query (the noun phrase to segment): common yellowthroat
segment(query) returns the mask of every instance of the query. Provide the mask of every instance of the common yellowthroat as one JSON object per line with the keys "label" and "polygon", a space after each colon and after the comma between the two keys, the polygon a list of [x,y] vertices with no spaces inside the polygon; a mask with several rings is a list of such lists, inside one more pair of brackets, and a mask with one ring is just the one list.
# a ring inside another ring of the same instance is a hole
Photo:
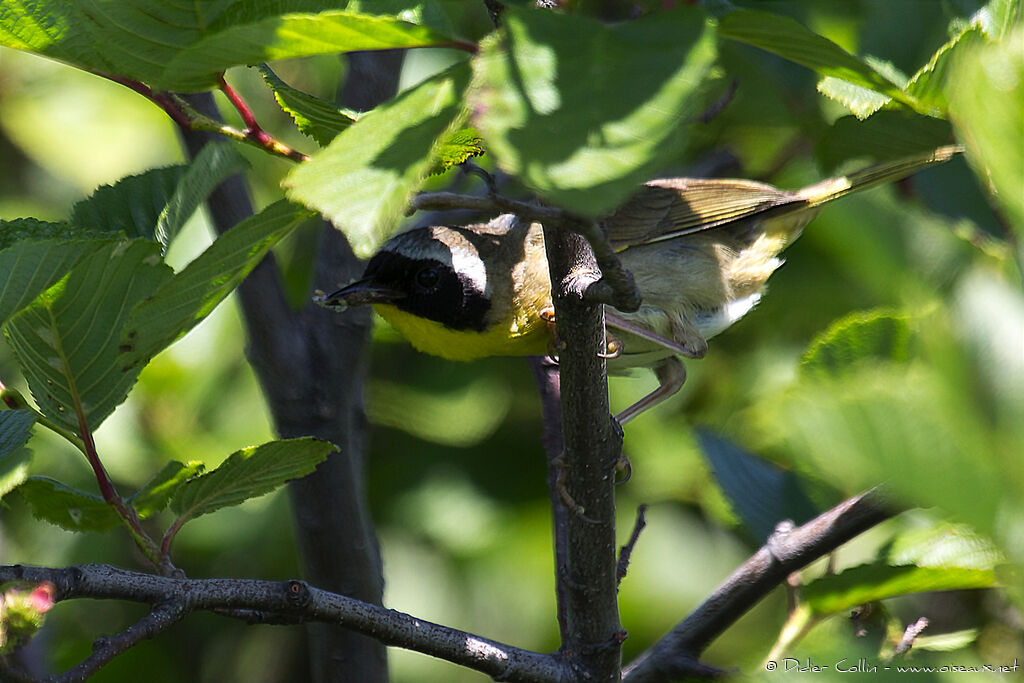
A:
{"label": "common yellowthroat", "polygon": [[[621,424],[677,392],[686,376],[678,356],[701,358],[707,351],[707,339],[726,329],[755,306],[771,273],[783,263],[777,255],[798,237],[824,204],[847,194],[904,177],[924,167],[949,160],[960,148],[948,145],[928,153],[870,167],[790,192],[749,180],[672,178],[646,182],[624,205],[600,220],[624,267],[632,272],[643,301],[637,312],[606,311],[606,326],[614,329],[612,343],[619,354],[608,362],[610,371],[642,366],[654,368],[662,386],[617,416]],[[542,355],[549,350],[552,297],[542,226],[507,213],[481,225],[423,227],[394,236],[368,263],[362,278],[328,295],[316,294],[318,303],[337,308],[369,304],[419,350],[453,360],[465,361],[491,355]]]}

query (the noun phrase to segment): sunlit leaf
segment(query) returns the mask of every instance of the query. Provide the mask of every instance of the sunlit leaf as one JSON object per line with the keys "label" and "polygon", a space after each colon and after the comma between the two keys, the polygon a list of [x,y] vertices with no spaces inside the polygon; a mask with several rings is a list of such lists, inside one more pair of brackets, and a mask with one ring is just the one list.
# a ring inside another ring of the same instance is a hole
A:
{"label": "sunlit leaf", "polygon": [[1018,26],[1000,43],[975,47],[962,57],[950,78],[946,92],[959,139],[966,144],[969,161],[979,177],[988,182],[991,191],[1006,212],[1009,226],[1020,236],[1024,235],[1024,155],[1024,35],[1024,27]]}
{"label": "sunlit leaf", "polygon": [[545,11],[519,11],[510,7],[502,14],[502,28],[484,44],[474,63],[474,83],[469,94],[473,125],[481,132],[498,165],[554,204],[584,215],[599,215],[619,205],[638,185],[684,155],[690,126],[703,111],[710,70],[716,58],[714,29],[700,8],[682,7],[611,27],[579,15],[563,15]]}
{"label": "sunlit leaf", "polygon": [[283,110],[291,116],[300,132],[312,137],[320,146],[325,146],[331,142],[337,134],[346,129],[358,119],[356,112],[340,109],[331,103],[292,87],[283,81],[266,66],[261,66],[260,71],[268,85],[273,91],[276,100]]}
{"label": "sunlit leaf", "polygon": [[[399,17],[348,12],[349,2],[326,2],[259,0],[242,3],[226,3],[219,0],[205,0],[184,4],[136,0],[9,0],[0,5],[0,45],[32,51],[93,71],[124,76],[147,83],[154,88],[190,92],[216,87],[219,74],[229,67],[307,55],[366,50],[452,45],[454,39],[430,27],[413,23],[425,15],[414,11]],[[362,2],[370,10],[381,3]]]}
{"label": "sunlit leaf", "polygon": [[483,142],[476,130],[468,127],[451,132],[442,139],[437,149],[437,163],[431,171],[432,174],[439,174],[448,170],[452,167],[463,163],[474,157],[484,154]]}
{"label": "sunlit leaf", "polygon": [[904,83],[896,82],[864,60],[852,55],[830,40],[813,32],[791,18],[759,10],[738,10],[727,13],[719,22],[719,34],[723,37],[753,45],[813,70],[825,77],[833,77],[876,92],[923,113],[928,113],[927,109],[903,90]]}
{"label": "sunlit leaf", "polygon": [[892,566],[885,564],[871,564],[850,568],[838,574],[823,576],[801,587],[801,596],[812,611],[820,615],[833,614],[854,608],[863,604],[913,593],[933,591],[990,588],[998,585],[994,571],[977,569],[920,567],[912,565]]}
{"label": "sunlit leaf", "polygon": [[259,446],[246,448],[232,454],[220,466],[189,481],[177,491],[171,501],[171,509],[183,519],[189,519],[269,493],[288,481],[310,474],[335,448],[333,444],[309,437],[271,442]]}
{"label": "sunlit leaf", "polygon": [[947,522],[941,522],[930,526],[903,531],[893,539],[888,548],[887,561],[893,565],[913,564],[918,566],[939,568],[952,567],[979,569],[993,569],[1006,560],[989,539],[982,536],[966,525]]}
{"label": "sunlit leaf", "polygon": [[827,330],[813,340],[801,361],[801,371],[812,375],[833,375],[865,363],[893,362],[902,363],[908,360],[912,331],[909,318],[904,314],[892,311],[883,310],[853,313],[837,321]]}
{"label": "sunlit leaf", "polygon": [[26,410],[0,410],[0,498],[26,480],[31,453],[25,446],[31,435],[31,429],[35,422],[33,414]]}
{"label": "sunlit leaf", "polygon": [[121,335],[121,355],[118,361],[123,369],[137,368],[201,321],[230,293],[275,244],[309,216],[309,212],[282,199],[235,226],[215,240],[201,255],[131,310]]}
{"label": "sunlit leaf", "polygon": [[137,372],[123,372],[117,361],[120,332],[132,307],[171,277],[171,270],[160,260],[159,245],[144,239],[109,243],[85,257],[62,279],[6,323],[4,330],[24,372],[35,400],[43,414],[75,432],[79,431],[79,411],[88,427],[95,429],[124,399],[136,379]]}
{"label": "sunlit leaf", "polygon": [[312,160],[296,167],[285,180],[289,198],[319,211],[343,231],[358,255],[368,257],[393,232],[409,198],[420,186],[436,161],[438,140],[446,131],[457,125],[462,116],[461,97],[469,78],[468,65],[460,63],[373,110],[335,138],[329,146],[314,156]]}

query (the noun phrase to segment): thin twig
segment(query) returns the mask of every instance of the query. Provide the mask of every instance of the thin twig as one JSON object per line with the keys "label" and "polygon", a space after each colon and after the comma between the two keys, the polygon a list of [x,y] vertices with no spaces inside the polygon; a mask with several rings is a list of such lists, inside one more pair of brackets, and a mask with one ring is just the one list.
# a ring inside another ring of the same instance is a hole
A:
{"label": "thin twig", "polygon": [[721,584],[719,588],[674,629],[624,669],[623,681],[630,683],[646,683],[671,680],[693,673],[686,665],[698,661],[700,655],[710,642],[730,626],[794,571],[823,556],[864,531],[891,517],[895,513],[884,504],[873,491],[849,499],[780,538],[773,537],[771,547],[765,545]]}
{"label": "thin twig", "polygon": [[929,620],[925,617],[921,617],[913,623],[908,625],[900,641],[894,649],[894,657],[902,656],[911,650],[915,641],[919,636],[929,625]]}
{"label": "thin twig", "polygon": [[152,611],[124,630],[113,635],[100,637],[94,641],[92,653],[76,666],[62,674],[48,679],[54,683],[77,683],[87,679],[115,658],[140,642],[154,637],[182,619],[186,613],[179,602],[165,602],[155,606]]}
{"label": "thin twig", "polygon": [[620,584],[627,573],[631,555],[633,551],[641,533],[646,525],[646,513],[648,506],[647,504],[641,504],[637,510],[636,520],[630,537],[626,544],[621,547],[616,572],[617,583]]}
{"label": "thin twig", "polygon": [[[418,619],[410,615],[312,587],[301,581],[277,581],[234,579],[194,579],[167,577],[130,571],[106,565],[91,564],[62,568],[47,568],[16,565],[0,567],[0,583],[11,580],[50,581],[58,588],[58,601],[82,598],[125,600],[150,604],[156,607],[150,615],[119,634],[96,641],[104,656],[113,652],[103,663],[143,639],[153,635],[193,611],[228,611],[233,616],[246,619],[256,613],[275,615],[291,624],[301,621],[331,623],[372,637],[386,644],[414,650],[480,671],[498,680],[544,683],[557,680],[569,680],[567,664],[559,655],[531,652],[455,629]],[[56,681],[83,680],[71,674],[95,665],[99,659],[95,653]]]}

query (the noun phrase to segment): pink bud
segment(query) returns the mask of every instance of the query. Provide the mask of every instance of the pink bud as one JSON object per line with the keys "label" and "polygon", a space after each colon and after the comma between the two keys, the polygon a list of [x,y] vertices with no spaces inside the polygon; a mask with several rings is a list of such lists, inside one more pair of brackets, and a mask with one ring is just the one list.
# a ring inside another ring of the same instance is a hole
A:
{"label": "pink bud", "polygon": [[56,588],[52,582],[44,581],[37,586],[32,592],[29,597],[32,606],[39,614],[44,613],[51,609],[55,604]]}

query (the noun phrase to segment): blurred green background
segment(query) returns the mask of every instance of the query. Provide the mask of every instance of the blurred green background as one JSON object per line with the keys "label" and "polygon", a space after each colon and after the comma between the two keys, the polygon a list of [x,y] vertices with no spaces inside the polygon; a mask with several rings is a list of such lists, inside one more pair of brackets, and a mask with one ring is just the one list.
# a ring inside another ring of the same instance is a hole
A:
{"label": "blurred green background", "polygon": [[[750,315],[714,340],[706,360],[688,363],[689,380],[679,395],[627,426],[625,444],[634,476],[618,488],[620,537],[627,538],[638,504],[649,503],[648,523],[620,592],[627,660],[686,615],[765,540],[740,521],[709,468],[695,430],[699,427],[800,474],[803,488],[820,510],[876,482],[896,476],[895,494],[930,507],[885,524],[839,551],[839,567],[866,562],[897,533],[952,515],[995,537],[1011,560],[1024,558],[1020,494],[1024,489],[1024,301],[1005,223],[994,214],[963,158],[904,182],[848,198],[826,209],[785,256],[787,263],[771,280],[769,293]],[[366,403],[371,426],[367,486],[385,562],[387,607],[520,646],[545,651],[557,649],[549,511],[538,397],[524,359],[494,359],[461,365],[417,353],[378,319]],[[73,202],[123,175],[182,160],[173,125],[156,107],[120,86],[44,59],[2,49],[0,63],[0,217],[64,218]],[[101,456],[118,484],[139,487],[166,459],[201,460],[212,467],[234,450],[272,438],[266,409],[244,354],[244,332],[233,300],[144,369],[136,390],[96,435]],[[666,170],[666,174],[706,173],[753,178],[794,189],[832,174],[816,162],[815,148],[846,110],[816,93],[813,73],[738,43],[722,42],[721,67],[739,88],[720,116],[699,129],[691,165]],[[118,657],[95,681],[300,681],[306,666],[300,627],[252,627],[200,613]],[[748,3],[791,15],[854,53],[878,56],[912,74],[946,39],[950,18],[970,12],[970,2],[848,1],[821,3]],[[179,537],[175,560],[189,575],[288,578],[298,575],[286,497],[279,493],[193,521]],[[1022,655],[1020,617],[1005,594],[982,592],[903,598],[889,606],[907,622],[928,613],[935,633],[978,628],[974,646],[954,653],[915,653],[918,662],[998,664]],[[911,316],[913,336],[909,360],[858,368],[824,388],[801,373],[800,360],[813,338],[848,313],[879,308]],[[34,521],[15,494],[0,512],[0,561],[56,566],[90,562],[142,567],[123,533],[76,535]],[[118,630],[142,614],[137,605],[72,601],[56,608],[34,646],[61,671],[85,657],[95,636]],[[756,672],[786,618],[786,596],[778,590],[711,646],[706,663]],[[34,471],[92,491],[90,470],[81,455],[41,430],[33,439]],[[255,72],[235,69],[227,77],[253,103],[264,126],[305,152],[316,145],[291,131]],[[294,86],[331,99],[344,62],[326,57],[275,64],[277,74]],[[418,654],[390,651],[394,681],[479,681],[485,677]],[[308,274],[315,234],[300,230],[277,252],[296,305],[302,305],[313,285]],[[850,655],[849,628],[840,617],[813,631],[793,657]],[[260,206],[280,196],[277,184],[289,165],[243,147],[254,166],[249,183]],[[621,409],[654,387],[654,376],[642,372],[610,381],[612,409]],[[177,242],[172,259],[183,265],[210,242],[210,228],[199,216]],[[444,52],[411,51],[402,81],[410,85],[445,64]],[[7,347],[0,345],[0,378],[23,389]]]}

